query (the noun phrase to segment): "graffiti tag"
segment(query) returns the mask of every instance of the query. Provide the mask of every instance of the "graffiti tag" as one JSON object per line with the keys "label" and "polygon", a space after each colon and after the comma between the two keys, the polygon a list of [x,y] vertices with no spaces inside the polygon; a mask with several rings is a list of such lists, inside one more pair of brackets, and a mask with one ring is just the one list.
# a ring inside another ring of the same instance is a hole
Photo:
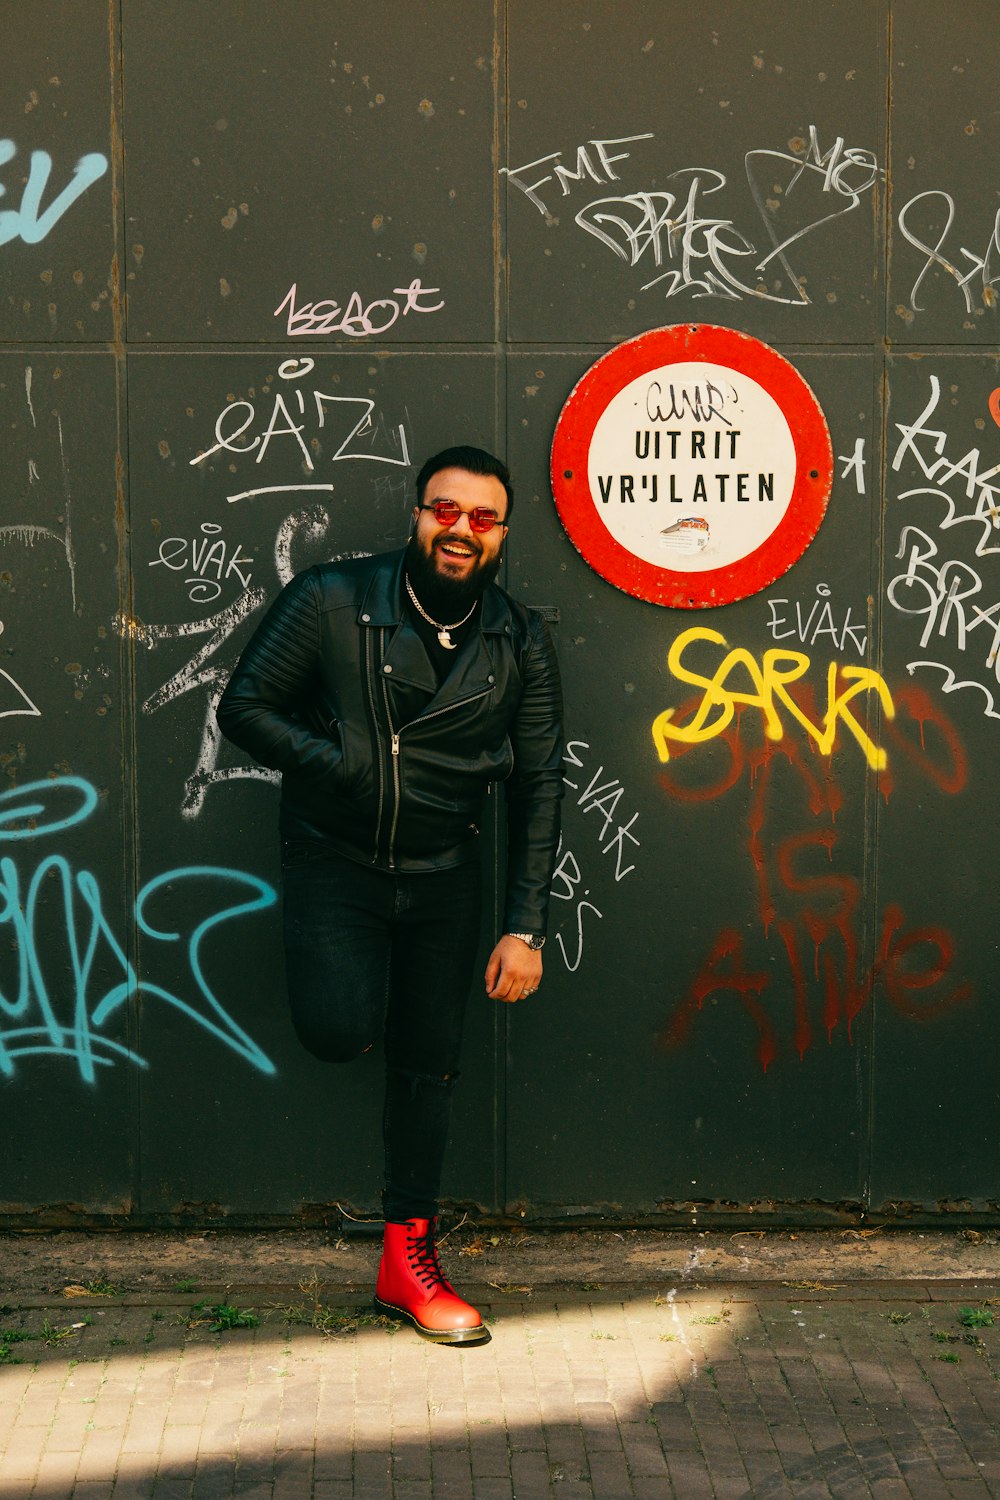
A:
{"label": "graffiti tag", "polygon": [[[276,900],[275,888],[252,874],[224,866],[190,866],[175,868],[146,882],[137,894],[132,914],[139,931],[155,943],[183,943],[189,981],[186,993],[176,993],[138,974],[106,914],[99,879],[89,870],[74,869],[64,856],[55,852],[42,858],[30,872],[22,872],[12,855],[0,857],[0,927],[8,928],[14,973],[0,980],[0,1074],[13,1077],[19,1059],[42,1056],[73,1060],[83,1082],[94,1083],[97,1069],[123,1061],[146,1069],[147,1059],[103,1030],[125,1008],[144,998],[160,1000],[263,1074],[275,1074],[275,1065],[229,1014],[211,988],[204,966],[205,940],[226,923],[270,907]],[[93,785],[77,777],[58,777],[0,793],[0,843],[11,845],[51,837],[87,820],[98,806],[98,795]],[[187,933],[172,929],[170,891],[187,884],[206,897],[195,926]],[[98,959],[105,974],[108,966],[119,976],[109,987],[98,975]],[[223,902],[213,907],[206,893],[225,890]]]}

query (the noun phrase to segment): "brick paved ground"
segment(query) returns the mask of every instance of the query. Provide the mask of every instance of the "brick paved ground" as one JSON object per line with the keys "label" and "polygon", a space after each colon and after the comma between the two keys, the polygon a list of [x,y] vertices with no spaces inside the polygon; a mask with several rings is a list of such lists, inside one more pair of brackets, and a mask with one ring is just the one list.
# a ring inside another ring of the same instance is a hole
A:
{"label": "brick paved ground", "polygon": [[[236,1495],[277,1500],[446,1500],[668,1500],[915,1496],[920,1500],[1000,1496],[1000,1285],[933,1284],[696,1286],[688,1282],[659,1288],[486,1289],[494,1339],[488,1346],[460,1351],[429,1345],[407,1329],[392,1330],[365,1312],[361,1299],[300,1294],[294,1307],[257,1306],[258,1326],[213,1332],[191,1288],[166,1296],[25,1299],[0,1314],[0,1496],[6,1497],[184,1500]],[[981,1310],[981,1327],[963,1325],[962,1308]],[[232,1303],[249,1310],[249,1299],[230,1293]]]}

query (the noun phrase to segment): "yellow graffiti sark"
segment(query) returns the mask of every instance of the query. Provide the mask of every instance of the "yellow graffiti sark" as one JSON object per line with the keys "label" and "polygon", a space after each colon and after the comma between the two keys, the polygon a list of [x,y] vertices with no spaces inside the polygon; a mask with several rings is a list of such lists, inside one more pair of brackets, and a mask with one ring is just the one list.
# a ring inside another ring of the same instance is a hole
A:
{"label": "yellow graffiti sark", "polygon": [[[834,749],[840,724],[857,741],[871,769],[883,770],[887,763],[886,751],[873,742],[848,705],[860,695],[875,692],[888,719],[896,714],[890,690],[880,674],[867,667],[829,663],[826,676],[827,707],[821,725],[815,724],[787,690],[790,684],[804,678],[813,664],[804,652],[776,649],[766,650],[759,662],[747,648],[731,648],[711,678],[691,670],[681,662],[688,647],[699,641],[727,648],[726,637],[711,628],[694,626],[679,635],[668,652],[668,666],[675,679],[702,689],[703,696],[692,718],[683,726],[672,722],[676,708],[665,708],[652,723],[652,736],[661,763],[670,761],[670,741],[694,744],[710,741],[728,728],[738,707],[757,708],[763,715],[765,735],[772,740],[781,740],[785,732],[782,710],[804,728],[822,754],[829,756]],[[752,684],[750,692],[729,687],[729,678],[742,669]]]}

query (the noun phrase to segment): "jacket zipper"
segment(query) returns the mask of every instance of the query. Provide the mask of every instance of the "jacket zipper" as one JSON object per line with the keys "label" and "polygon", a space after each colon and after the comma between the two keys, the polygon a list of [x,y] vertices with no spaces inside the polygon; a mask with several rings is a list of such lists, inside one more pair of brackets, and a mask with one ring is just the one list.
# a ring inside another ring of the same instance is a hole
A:
{"label": "jacket zipper", "polygon": [[[388,867],[391,871],[395,868],[394,847],[401,795],[399,760],[399,735],[393,723],[390,706],[387,681],[383,675],[381,682],[386,721],[390,735],[390,743],[392,774],[393,806],[387,849]],[[381,743],[380,745],[380,769],[381,767]],[[382,642],[384,655],[384,633]],[[377,833],[380,834],[380,825]]]}
{"label": "jacket zipper", "polygon": [[389,836],[388,855],[389,869],[395,869],[394,854],[395,841],[401,797],[400,774],[400,742],[399,733],[392,730],[392,725],[390,720],[392,766],[393,770],[393,782],[394,802],[393,813]]}
{"label": "jacket zipper", "polygon": [[[373,864],[377,863],[379,850],[384,802],[385,780],[383,766],[382,739],[379,731],[378,716],[374,690],[374,632],[369,637],[367,663],[368,667],[367,680],[369,699],[375,733],[376,751],[378,762],[378,805],[373,857]],[[384,656],[384,629],[380,634],[380,648]],[[388,701],[385,708],[388,714]]]}
{"label": "jacket zipper", "polygon": [[452,712],[483,697],[489,696],[494,691],[492,687],[466,697],[424,716],[408,725],[401,726],[398,731],[394,728],[389,710],[388,693],[383,680],[383,693],[385,701],[386,715],[391,738],[390,743],[393,772],[394,805],[388,845],[388,866],[390,870],[395,869],[395,840],[401,801],[400,770],[400,736],[404,729],[425,723],[428,719]]}

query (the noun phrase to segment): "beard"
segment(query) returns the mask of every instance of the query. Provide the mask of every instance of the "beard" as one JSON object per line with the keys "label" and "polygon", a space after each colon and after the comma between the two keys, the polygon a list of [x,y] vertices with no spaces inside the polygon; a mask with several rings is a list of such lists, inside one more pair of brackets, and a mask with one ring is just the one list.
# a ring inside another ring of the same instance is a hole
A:
{"label": "beard", "polygon": [[406,556],[406,574],[424,609],[437,620],[444,622],[460,618],[472,608],[495,578],[501,565],[500,551],[490,558],[481,552],[475,565],[465,577],[458,577],[443,573],[438,569],[434,543],[426,551],[414,535],[410,538]]}

